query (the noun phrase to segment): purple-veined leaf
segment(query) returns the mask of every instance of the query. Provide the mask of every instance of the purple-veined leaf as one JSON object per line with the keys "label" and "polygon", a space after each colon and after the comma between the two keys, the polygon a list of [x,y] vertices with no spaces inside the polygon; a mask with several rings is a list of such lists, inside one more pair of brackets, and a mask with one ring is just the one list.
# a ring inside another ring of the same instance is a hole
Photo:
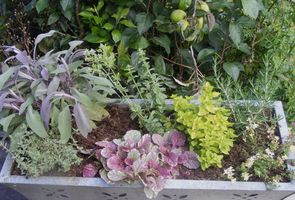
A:
{"label": "purple-veined leaf", "polygon": [[31,130],[39,136],[43,138],[47,137],[48,135],[46,130],[43,124],[40,116],[38,112],[33,110],[32,106],[28,106],[28,109],[26,113],[26,121]]}
{"label": "purple-veined leaf", "polygon": [[108,180],[109,179],[112,181],[121,181],[123,180],[128,176],[124,173],[119,171],[113,170],[111,170],[111,171],[107,173]]}
{"label": "purple-veined leaf", "polygon": [[180,147],[184,146],[186,139],[185,135],[182,133],[177,131],[173,131],[171,134],[171,141],[173,146],[176,147]]}
{"label": "purple-veined leaf", "polygon": [[184,153],[187,154],[188,159],[187,162],[183,163],[184,166],[190,169],[197,169],[199,167],[199,163],[198,158],[196,154],[196,153],[191,152],[187,151]]}
{"label": "purple-veined leaf", "polygon": [[44,67],[43,67],[41,71],[41,75],[44,80],[48,81],[49,80],[49,76],[48,69]]}
{"label": "purple-veined leaf", "polygon": [[58,129],[60,133],[60,142],[64,144],[66,144],[71,136],[72,134],[72,120],[71,113],[69,107],[70,106],[67,106],[63,108],[63,109],[60,113],[58,117]]}
{"label": "purple-veined leaf", "polygon": [[162,136],[158,134],[153,134],[152,137],[152,141],[156,144],[160,146],[164,145],[164,140]]}
{"label": "purple-veined leaf", "polygon": [[79,130],[82,136],[85,136],[83,137],[87,138],[89,131],[90,133],[92,129],[90,125],[90,121],[83,108],[81,104],[80,103],[76,103],[73,110],[76,123]]}
{"label": "purple-veined leaf", "polygon": [[168,154],[163,156],[164,160],[164,162],[165,162],[169,165],[174,167],[177,166],[178,162],[178,156],[173,152],[168,152]]}
{"label": "purple-veined leaf", "polygon": [[146,134],[144,135],[143,135],[141,139],[140,139],[138,143],[138,147],[142,152],[143,153],[149,153],[152,143],[151,142],[151,136],[147,134]]}
{"label": "purple-veined leaf", "polygon": [[97,174],[98,170],[97,167],[91,164],[88,164],[84,166],[83,171],[83,177],[93,177]]}
{"label": "purple-veined leaf", "polygon": [[53,34],[57,32],[58,31],[52,30],[47,33],[41,34],[36,37],[34,47],[33,55],[33,59],[36,60],[36,50],[37,46],[44,38],[51,37]]}
{"label": "purple-veined leaf", "polygon": [[102,157],[103,156],[105,158],[109,158],[115,155],[116,155],[116,153],[115,149],[109,148],[105,147],[107,148],[103,148],[100,153]]}
{"label": "purple-veined leaf", "polygon": [[107,160],[107,167],[112,170],[116,170],[123,171],[124,169],[124,162],[119,156],[115,155],[111,157]]}
{"label": "purple-veined leaf", "polygon": [[51,101],[51,97],[52,99],[53,95],[48,95],[42,102],[40,112],[41,117],[44,124],[47,129],[49,128],[49,123],[51,111],[52,104]]}

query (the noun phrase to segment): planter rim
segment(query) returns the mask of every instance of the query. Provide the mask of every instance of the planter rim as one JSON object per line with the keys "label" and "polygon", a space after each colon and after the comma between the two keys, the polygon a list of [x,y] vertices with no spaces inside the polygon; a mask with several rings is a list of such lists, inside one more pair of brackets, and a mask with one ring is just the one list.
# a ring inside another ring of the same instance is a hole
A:
{"label": "planter rim", "polygon": [[[5,184],[13,185],[22,184],[33,184],[63,186],[85,186],[90,187],[113,188],[122,188],[126,187],[131,188],[140,188],[144,187],[140,184],[135,183],[133,184],[123,183],[109,184],[100,178],[69,177],[42,176],[38,177],[34,177],[26,178],[25,176],[21,176],[11,175],[12,165],[13,167],[13,161],[12,157],[8,154],[6,158],[0,174],[0,183]],[[174,179],[170,179],[166,181],[165,189],[190,189],[213,190],[218,190],[222,191],[231,189],[232,190],[238,190],[249,191],[253,190],[258,191],[263,191],[270,190],[266,183],[260,182],[243,182],[239,181],[235,182],[226,181],[204,180],[190,180]],[[283,105],[281,101],[276,101],[271,105],[275,111],[275,115],[279,118],[278,123],[278,127],[280,131],[282,142],[285,143],[289,137],[287,122],[284,114]],[[277,191],[295,191],[295,179],[290,182],[286,183],[279,183],[277,187],[272,190]],[[291,152],[288,157],[287,162],[287,166],[289,171],[295,171],[295,167],[288,164],[290,160],[295,159],[295,154]],[[167,106],[172,104],[172,100],[167,100],[166,102]],[[259,102],[255,101],[246,101],[258,105],[259,105]],[[245,103],[245,101],[237,101],[233,103]],[[135,100],[135,102],[142,102],[142,100]],[[197,100],[193,102],[198,103]]]}

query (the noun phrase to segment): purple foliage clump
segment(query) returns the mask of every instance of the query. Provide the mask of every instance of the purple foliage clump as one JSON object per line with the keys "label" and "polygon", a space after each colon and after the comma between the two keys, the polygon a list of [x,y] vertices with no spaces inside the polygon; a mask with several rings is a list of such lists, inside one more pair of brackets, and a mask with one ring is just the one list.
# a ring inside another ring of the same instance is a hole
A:
{"label": "purple foliage clump", "polygon": [[[140,132],[136,130],[132,130],[127,132],[122,139],[116,139],[112,141],[102,141],[95,143],[99,147],[96,151],[96,157],[102,164],[103,168],[99,171],[101,178],[110,183],[120,181],[125,181],[129,183],[134,182],[141,182],[144,186],[144,190],[148,198],[154,198],[164,187],[166,180],[179,176],[183,167],[190,169],[195,169],[199,167],[198,159],[196,154],[187,150],[186,145],[186,138],[184,134],[177,131],[174,131],[167,133],[163,136],[156,134],[151,135],[147,134],[142,136]],[[89,164],[84,167],[83,176],[86,177],[91,177],[95,176],[98,169],[96,165]]]}

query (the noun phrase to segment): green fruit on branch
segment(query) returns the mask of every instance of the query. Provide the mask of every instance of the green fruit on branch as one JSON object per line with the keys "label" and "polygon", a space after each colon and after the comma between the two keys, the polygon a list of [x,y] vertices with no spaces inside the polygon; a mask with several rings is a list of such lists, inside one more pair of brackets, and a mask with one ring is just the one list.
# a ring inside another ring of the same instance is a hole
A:
{"label": "green fruit on branch", "polygon": [[197,17],[196,24],[196,29],[200,29],[199,30],[203,28],[204,24],[204,18],[203,17],[199,17],[198,19]]}
{"label": "green fruit on branch", "polygon": [[192,1],[193,0],[180,0],[179,3],[179,9],[184,10],[188,9],[191,5]]}
{"label": "green fruit on branch", "polygon": [[181,20],[183,20],[186,16],[186,12],[182,11],[184,10],[177,9],[179,10],[175,10],[171,13],[170,17],[171,21],[176,23],[180,21]]}
{"label": "green fruit on branch", "polygon": [[209,7],[207,3],[202,1],[198,1],[197,8],[197,9],[202,10],[208,13],[210,12],[210,11]]}
{"label": "green fruit on branch", "polygon": [[181,20],[177,23],[180,27],[181,31],[185,31],[186,29],[189,25],[188,21],[184,19],[182,20]]}

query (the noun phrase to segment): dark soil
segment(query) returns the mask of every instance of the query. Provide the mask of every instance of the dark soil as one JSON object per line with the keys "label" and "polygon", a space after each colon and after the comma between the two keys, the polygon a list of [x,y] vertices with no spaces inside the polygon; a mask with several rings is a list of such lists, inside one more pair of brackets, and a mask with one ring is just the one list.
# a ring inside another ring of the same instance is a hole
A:
{"label": "dark soil", "polygon": [[[96,148],[95,142],[105,140],[111,140],[115,139],[120,138],[129,130],[135,129],[139,131],[139,126],[137,121],[131,120],[130,115],[130,110],[126,107],[122,107],[117,105],[113,105],[106,108],[111,115],[100,122],[96,124],[97,126],[88,136],[87,138],[76,134],[74,137],[77,142],[78,146],[82,147],[85,150],[90,150]],[[234,167],[239,166],[249,158],[254,153],[246,150],[250,148],[239,136],[234,144],[234,145],[229,154],[224,157],[222,164],[223,168],[212,167],[204,171],[200,169],[194,170],[190,170],[189,169],[190,173],[189,177],[177,177],[182,179],[201,180],[225,180],[223,174],[224,170],[231,166]],[[78,155],[83,159],[80,165],[76,165],[71,167],[70,171],[63,173],[51,172],[44,175],[49,175],[73,177],[81,177],[82,175],[83,168],[86,164],[96,162],[90,155],[82,154]],[[261,137],[261,142],[266,144],[270,141],[265,137]],[[19,175],[20,173],[15,166],[14,168],[13,175]],[[251,177],[250,180],[253,181],[259,181],[259,177]],[[284,173],[284,170],[273,172],[274,176],[276,174]],[[283,181],[287,182],[289,181],[287,178]]]}

